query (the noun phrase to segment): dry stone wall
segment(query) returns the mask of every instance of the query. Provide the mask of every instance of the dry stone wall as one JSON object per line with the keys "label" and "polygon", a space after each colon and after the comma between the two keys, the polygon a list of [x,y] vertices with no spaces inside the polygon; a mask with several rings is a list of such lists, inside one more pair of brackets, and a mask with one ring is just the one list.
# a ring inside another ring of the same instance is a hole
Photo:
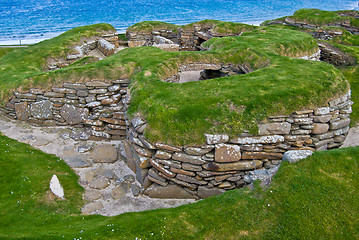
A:
{"label": "dry stone wall", "polygon": [[[227,134],[217,135],[206,134],[207,144],[200,146],[172,146],[162,143],[151,143],[142,135],[146,128],[146,120],[136,116],[128,125],[127,134],[128,138],[125,143],[125,149],[128,165],[136,174],[137,180],[142,184],[144,193],[152,197],[177,197],[204,198],[222,193],[226,190],[242,187],[257,178],[254,174],[260,173],[265,176],[272,174],[273,169],[277,169],[283,158],[284,152],[296,150],[317,151],[335,148],[341,146],[349,130],[351,107],[350,92],[339,98],[330,101],[327,107],[297,111],[289,115],[275,116],[268,118],[265,123],[259,124],[259,132],[256,136],[245,133],[232,139]],[[182,191],[171,192],[173,185],[182,186]]]}
{"label": "dry stone wall", "polygon": [[15,93],[15,97],[10,100],[2,110],[6,115],[19,120],[28,121],[37,125],[50,126],[70,126],[77,127],[79,130],[74,132],[72,137],[76,140],[85,140],[89,139],[96,140],[109,139],[118,140],[126,138],[126,127],[125,114],[130,100],[127,90],[129,83],[129,79],[121,79],[110,82],[92,81],[84,83],[65,83],[60,87],[53,87],[50,92],[39,89],[32,89],[28,92],[22,93]]}
{"label": "dry stone wall", "polygon": [[129,121],[126,116],[126,111],[130,102],[128,91],[129,79],[121,79],[110,82],[92,81],[84,83],[65,83],[60,87],[53,87],[51,91],[44,91],[40,89],[32,89],[25,93],[17,93],[6,105],[2,110],[6,115],[16,119],[26,121],[43,126],[70,126],[74,128],[69,137],[79,141],[90,140],[124,140],[124,148],[121,152],[127,160],[127,164],[136,175],[137,180],[142,186],[143,193],[154,198],[191,198],[198,199],[220,194],[227,190],[241,187],[252,182],[256,179],[261,179],[272,175],[281,163],[285,153],[292,150],[318,151],[340,147],[345,139],[349,130],[351,107],[351,96],[350,92],[339,98],[329,101],[325,107],[294,112],[288,115],[270,117],[258,125],[258,135],[252,135],[245,132],[237,137],[232,138],[225,134],[205,134],[206,144],[199,146],[172,146],[165,143],[152,143],[143,136],[147,126],[146,120],[138,116]]}

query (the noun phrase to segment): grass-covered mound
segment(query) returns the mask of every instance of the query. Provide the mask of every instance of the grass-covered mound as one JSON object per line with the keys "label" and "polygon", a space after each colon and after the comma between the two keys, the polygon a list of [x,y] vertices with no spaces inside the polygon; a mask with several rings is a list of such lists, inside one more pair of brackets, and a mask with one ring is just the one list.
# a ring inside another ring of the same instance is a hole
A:
{"label": "grass-covered mound", "polygon": [[[31,87],[49,88],[53,85],[59,85],[63,82],[80,82],[88,80],[103,80],[107,81],[120,78],[131,78],[131,88],[132,102],[128,113],[133,115],[139,113],[145,117],[149,124],[146,135],[150,140],[179,145],[204,143],[204,133],[228,133],[235,135],[247,129],[255,133],[258,121],[274,114],[285,114],[293,111],[325,104],[330,99],[346,92],[349,86],[343,75],[331,65],[324,63],[291,58],[312,54],[318,51],[316,41],[306,33],[273,27],[261,27],[251,31],[244,32],[241,36],[211,39],[203,45],[210,51],[200,52],[167,52],[151,47],[143,47],[126,49],[101,61],[85,65],[76,63],[62,69],[49,72],[40,71],[43,60],[37,59],[38,55],[33,49],[44,49],[48,54],[53,47],[58,45],[58,38],[41,43],[23,50],[21,49],[11,52],[0,59],[0,66],[5,70],[0,72],[0,86],[3,101],[15,89],[20,87],[25,90]],[[179,66],[190,63],[208,63],[239,64],[248,66],[254,71],[248,74],[181,84],[163,82],[162,80],[178,72]],[[71,33],[58,37],[63,39]]]}
{"label": "grass-covered mound", "polygon": [[[0,239],[171,239],[357,239],[359,235],[359,165],[359,148],[349,148],[316,153],[311,157],[296,164],[283,163],[269,188],[262,189],[257,185],[253,191],[247,188],[229,191],[220,196],[202,200],[196,203],[176,208],[124,214],[115,217],[85,216],[79,214],[81,199],[81,187],[77,185],[77,177],[65,163],[54,156],[45,154],[28,146],[0,135]],[[52,174],[57,174],[64,187],[66,200],[53,199],[49,193],[49,184]]]}
{"label": "grass-covered mound", "polygon": [[[109,32],[114,32],[115,30],[110,24],[96,24],[93,25],[75,28],[64,33],[56,37],[25,48],[18,48],[12,51],[0,48],[0,53],[2,56],[0,59],[0,95],[2,101],[11,94],[14,89],[24,86],[25,88],[37,84],[32,81],[44,74],[45,74],[48,68],[47,63],[50,59],[66,59],[66,55],[73,53],[74,47],[80,45],[85,41],[93,37],[102,35]],[[9,51],[9,54],[3,54],[4,51]]]}

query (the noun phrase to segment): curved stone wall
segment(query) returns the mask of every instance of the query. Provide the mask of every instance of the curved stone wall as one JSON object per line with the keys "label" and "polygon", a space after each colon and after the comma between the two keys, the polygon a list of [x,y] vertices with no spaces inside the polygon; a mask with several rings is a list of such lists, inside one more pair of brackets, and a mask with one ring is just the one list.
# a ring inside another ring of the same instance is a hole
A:
{"label": "curved stone wall", "polygon": [[[265,123],[259,124],[259,132],[257,136],[246,133],[232,139],[227,134],[219,135],[206,134],[207,144],[200,146],[172,146],[162,143],[151,143],[144,138],[143,133],[146,128],[146,121],[137,116],[129,123],[127,131],[128,138],[125,143],[126,158],[129,166],[136,174],[138,181],[143,185],[144,193],[152,197],[162,197],[175,198],[181,196],[186,192],[194,198],[204,198],[221,193],[226,190],[242,187],[253,180],[253,170],[261,170],[265,174],[270,174],[271,170],[277,168],[282,161],[284,153],[291,150],[300,150],[317,151],[335,148],[341,146],[349,130],[351,107],[350,92],[343,96],[328,102],[328,107],[324,107],[294,112],[290,115],[274,116],[267,119]],[[183,186],[183,193],[169,191],[173,185]]]}
{"label": "curved stone wall", "polygon": [[137,179],[142,186],[143,193],[151,197],[166,198],[205,198],[209,196],[216,195],[228,190],[242,187],[254,180],[253,171],[269,174],[278,167],[287,151],[294,150],[318,151],[340,147],[345,139],[349,129],[351,108],[350,91],[341,97],[328,102],[326,107],[293,112],[289,115],[277,116],[270,117],[258,125],[258,135],[254,136],[248,133],[232,138],[225,134],[218,135],[206,134],[206,144],[201,146],[171,146],[164,143],[150,143],[143,135],[147,127],[146,121],[140,117],[134,117],[130,122],[126,117],[126,112],[130,99],[127,89],[129,83],[128,79],[114,80],[110,83],[95,81],[83,83],[64,83],[62,87],[55,87],[50,91],[45,91],[38,89],[32,89],[26,93],[17,93],[6,105],[2,110],[6,115],[15,119],[26,121],[43,126],[70,126],[75,127],[70,136],[76,140],[124,140],[124,153],[128,165],[136,175]]}

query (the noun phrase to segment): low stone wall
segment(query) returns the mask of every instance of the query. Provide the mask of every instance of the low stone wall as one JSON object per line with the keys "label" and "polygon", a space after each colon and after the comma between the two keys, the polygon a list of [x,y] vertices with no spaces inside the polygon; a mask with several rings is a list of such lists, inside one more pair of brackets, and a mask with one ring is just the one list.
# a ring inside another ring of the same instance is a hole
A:
{"label": "low stone wall", "polygon": [[98,50],[106,56],[109,56],[115,53],[116,46],[115,45],[110,43],[104,39],[99,39],[98,44],[97,42],[98,48]]}
{"label": "low stone wall", "polygon": [[2,110],[6,115],[19,120],[28,121],[37,125],[50,126],[73,126],[79,129],[73,133],[72,137],[76,140],[85,140],[90,139],[95,140],[110,139],[117,140],[126,138],[126,128],[125,115],[129,102],[129,97],[127,90],[129,83],[129,79],[120,79],[109,83],[98,81],[92,81],[84,83],[65,83],[60,87],[53,87],[51,91],[46,91],[39,89],[32,89],[28,92],[22,93],[15,93],[15,97],[10,100]]}
{"label": "low stone wall", "polygon": [[128,125],[127,134],[128,138],[125,143],[125,151],[129,167],[136,173],[137,180],[143,185],[144,194],[157,198],[204,198],[222,193],[226,190],[242,187],[253,179],[253,170],[269,171],[278,167],[283,158],[283,154],[290,150],[300,150],[317,151],[335,148],[341,146],[349,130],[351,107],[350,92],[343,96],[328,103],[328,107],[298,111],[288,115],[270,117],[263,123],[259,124],[259,134],[255,136],[245,133],[240,136],[231,139],[227,134],[219,135],[206,134],[207,144],[202,146],[172,146],[161,143],[151,143],[142,135],[146,128],[146,120],[136,116]]}

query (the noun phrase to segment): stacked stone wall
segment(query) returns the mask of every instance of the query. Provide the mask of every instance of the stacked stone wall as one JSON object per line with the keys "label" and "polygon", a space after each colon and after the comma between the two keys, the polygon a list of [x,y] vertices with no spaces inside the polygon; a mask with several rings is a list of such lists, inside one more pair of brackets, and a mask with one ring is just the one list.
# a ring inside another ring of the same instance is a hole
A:
{"label": "stacked stone wall", "polygon": [[110,43],[104,39],[99,39],[98,43],[97,44],[98,50],[106,56],[109,56],[115,53],[116,47],[115,45]]}
{"label": "stacked stone wall", "polygon": [[[245,133],[232,139],[227,134],[217,135],[206,134],[207,144],[200,146],[172,146],[162,143],[150,143],[143,135],[147,125],[145,120],[140,117],[135,117],[128,125],[127,134],[128,138],[125,143],[125,151],[129,167],[136,173],[137,179],[143,186],[144,193],[152,197],[180,197],[188,194],[193,198],[203,198],[221,193],[227,190],[241,187],[253,181],[253,171],[258,170],[268,175],[272,169],[276,169],[282,161],[284,153],[291,150],[297,150],[318,151],[340,147],[345,139],[349,129],[351,107],[350,93],[329,102],[327,107],[298,111],[288,115],[270,117],[264,122],[259,125],[259,132],[256,136]],[[177,190],[178,195],[169,190],[173,188],[173,185],[181,186],[182,190]]]}
{"label": "stacked stone wall", "polygon": [[125,115],[129,102],[129,97],[127,90],[129,83],[128,79],[114,80],[110,83],[98,81],[92,81],[84,83],[65,83],[60,87],[53,87],[50,92],[39,89],[32,89],[28,92],[20,93],[15,93],[15,97],[10,100],[2,110],[6,115],[15,119],[26,121],[39,125],[48,126],[72,126],[81,129],[74,134],[73,138],[77,140],[85,140],[90,139],[97,140],[110,139],[117,140],[126,138],[126,123]]}

